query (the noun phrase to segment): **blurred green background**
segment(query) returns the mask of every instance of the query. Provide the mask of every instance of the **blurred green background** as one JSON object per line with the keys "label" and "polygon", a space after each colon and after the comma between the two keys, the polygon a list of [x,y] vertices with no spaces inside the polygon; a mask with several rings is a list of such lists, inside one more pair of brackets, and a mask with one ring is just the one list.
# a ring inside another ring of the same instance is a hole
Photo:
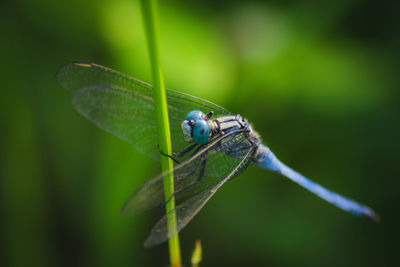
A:
{"label": "blurred green background", "polygon": [[[272,173],[253,167],[223,187],[180,235],[184,263],[187,267],[196,238],[202,239],[204,258],[201,266],[393,266],[397,263],[399,232],[398,228],[400,105],[399,91],[400,43],[399,1],[340,1],[323,2],[314,0],[292,1],[167,1],[160,2],[162,57],[167,87],[208,99],[248,118],[262,136],[265,143],[286,163],[322,185],[373,207],[382,217],[382,222],[377,224],[354,217],[328,204],[289,181]],[[165,244],[152,249],[143,249],[142,244],[154,224],[163,214],[162,208],[136,217],[124,217],[119,214],[121,206],[134,189],[161,169],[158,165],[123,142],[97,128],[73,109],[70,95],[56,83],[55,74],[60,65],[73,60],[86,60],[110,67],[149,82],[151,77],[138,0],[93,1],[7,0],[0,3],[1,29],[0,152],[0,266],[167,266],[169,250]]]}

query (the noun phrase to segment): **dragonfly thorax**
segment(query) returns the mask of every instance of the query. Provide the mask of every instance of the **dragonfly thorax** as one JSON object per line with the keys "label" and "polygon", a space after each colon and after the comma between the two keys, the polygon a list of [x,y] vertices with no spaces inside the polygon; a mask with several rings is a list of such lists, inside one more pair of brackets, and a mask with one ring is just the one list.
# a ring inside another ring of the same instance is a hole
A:
{"label": "dragonfly thorax", "polygon": [[209,120],[209,124],[211,129],[212,134],[225,134],[233,130],[241,129],[244,128],[248,128],[248,124],[245,119],[241,116],[239,115],[235,115],[237,116],[223,116],[213,120]]}

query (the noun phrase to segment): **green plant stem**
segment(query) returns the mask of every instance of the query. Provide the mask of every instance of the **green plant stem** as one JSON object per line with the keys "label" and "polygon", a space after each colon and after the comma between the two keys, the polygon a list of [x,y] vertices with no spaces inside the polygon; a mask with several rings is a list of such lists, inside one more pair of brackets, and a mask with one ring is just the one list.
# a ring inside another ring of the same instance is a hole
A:
{"label": "green plant stem", "polygon": [[[158,16],[157,0],[141,0],[142,13],[149,51],[154,86],[153,91],[153,95],[155,103],[155,109],[158,128],[159,143],[161,151],[166,154],[171,155],[172,153],[167,106],[166,96],[158,43],[158,24],[159,26]],[[173,168],[173,163],[171,159],[161,155],[161,165],[163,173],[170,173],[164,177],[164,186],[165,198],[166,200],[170,198],[174,191],[174,182],[172,170]],[[181,259],[178,233],[169,239],[170,266],[174,267],[181,266]],[[175,206],[175,200],[173,196],[170,201],[167,203],[166,208],[168,232],[171,233],[176,232],[176,214],[170,211],[174,210]]]}

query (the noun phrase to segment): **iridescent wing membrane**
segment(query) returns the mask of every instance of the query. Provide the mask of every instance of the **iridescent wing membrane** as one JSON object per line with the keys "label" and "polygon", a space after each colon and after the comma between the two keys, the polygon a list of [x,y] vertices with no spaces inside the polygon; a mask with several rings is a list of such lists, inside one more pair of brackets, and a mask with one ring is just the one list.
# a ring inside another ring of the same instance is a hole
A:
{"label": "iridescent wing membrane", "polygon": [[[159,152],[157,148],[158,138],[155,117],[154,102],[151,85],[138,80],[121,73],[93,63],[79,62],[72,62],[61,67],[57,74],[57,81],[72,94],[74,105],[79,112],[99,127],[129,143],[142,152],[154,159],[159,161]],[[230,115],[227,110],[208,101],[175,91],[166,89],[173,151],[182,151],[187,145],[183,139],[180,125],[187,113],[193,110],[213,111],[215,116]]]}
{"label": "iridescent wing membrane", "polygon": [[[246,152],[243,157],[241,157],[236,166],[228,171],[226,176],[218,182],[205,190],[198,190],[201,192],[187,199],[177,206],[175,210],[169,212],[177,214],[177,223],[176,230],[173,232],[169,231],[167,221],[169,214],[165,215],[153,228],[149,236],[145,242],[145,247],[151,247],[159,244],[167,240],[176,234],[185,227],[204,206],[210,198],[214,195],[217,190],[236,175],[247,167],[253,158],[256,151],[256,147],[250,144],[249,148]],[[197,188],[197,184],[193,187]]]}
{"label": "iridescent wing membrane", "polygon": [[[256,148],[249,140],[243,130],[237,130],[225,135],[219,136],[200,149],[198,153],[186,159],[183,163],[176,165],[173,171],[175,182],[175,196],[179,204],[173,212],[177,215],[177,225],[176,232],[167,232],[166,216],[159,221],[153,229],[150,236],[145,243],[146,248],[162,243],[185,227],[188,223],[200,210],[218,189],[225,183],[247,167],[254,155]],[[164,203],[163,184],[163,178],[170,173],[165,173],[158,176],[142,185],[131,197],[125,204],[123,208],[124,213],[130,214],[151,208]],[[239,144],[240,151],[232,151],[231,143]],[[205,167],[202,174],[202,162],[205,162]],[[235,152],[235,157],[227,156]]]}
{"label": "iridescent wing membrane", "polygon": [[[154,100],[152,96],[152,86],[123,74],[93,63],[73,62],[64,66],[58,71],[57,76],[59,83],[73,95],[73,103],[77,110],[99,127],[131,144],[140,151],[157,160],[160,156],[157,147],[157,132],[154,114]],[[197,152],[184,158],[182,163],[175,166],[173,171],[175,182],[175,198],[183,203],[176,208],[177,220],[177,231],[181,230],[205,204],[219,187],[247,166],[253,156],[255,148],[243,130],[237,130],[223,136],[218,136],[205,145],[200,147]],[[181,129],[181,122],[190,111],[194,110],[213,111],[215,117],[223,115],[231,115],[228,111],[210,102],[188,95],[167,89],[167,98],[173,150],[177,152],[181,151],[189,145],[183,141]],[[163,177],[167,174],[161,174],[142,185],[128,200],[123,209],[123,213],[132,214],[164,204]],[[148,247],[164,242],[175,233],[167,233],[164,217],[155,227],[146,243]]]}
{"label": "iridescent wing membrane", "polygon": [[[238,130],[223,136],[219,136],[201,148],[195,155],[188,157],[185,161],[180,164],[176,165],[173,171],[175,182],[175,196],[178,201],[182,200],[199,193],[213,186],[230,174],[240,163],[247,153],[252,147],[245,134],[242,130]],[[133,214],[164,204],[163,183],[163,178],[170,173],[168,172],[153,178],[142,185],[131,197],[125,204],[123,208],[123,212],[129,214]],[[241,154],[237,157],[231,157],[227,155],[232,148],[229,147],[231,143],[241,144],[242,149],[245,151],[245,154]]]}

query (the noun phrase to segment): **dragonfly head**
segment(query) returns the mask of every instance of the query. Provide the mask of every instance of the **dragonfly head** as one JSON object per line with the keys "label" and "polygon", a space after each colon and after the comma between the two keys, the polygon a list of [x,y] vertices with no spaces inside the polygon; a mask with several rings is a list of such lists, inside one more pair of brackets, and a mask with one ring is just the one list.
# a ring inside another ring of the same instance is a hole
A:
{"label": "dragonfly head", "polygon": [[182,123],[182,130],[184,137],[184,141],[191,143],[193,142],[199,144],[205,144],[208,142],[210,135],[210,127],[207,121],[207,119],[203,112],[198,110],[194,110],[187,114],[186,118]]}

